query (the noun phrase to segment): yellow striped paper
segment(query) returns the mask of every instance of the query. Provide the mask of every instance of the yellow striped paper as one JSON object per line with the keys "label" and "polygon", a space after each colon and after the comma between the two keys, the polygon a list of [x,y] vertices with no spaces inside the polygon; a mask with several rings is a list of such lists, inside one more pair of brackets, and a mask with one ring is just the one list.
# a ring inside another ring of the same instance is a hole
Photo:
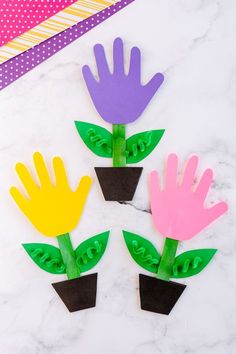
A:
{"label": "yellow striped paper", "polygon": [[0,47],[0,64],[1,64],[40,43],[63,31],[68,28],[81,21],[116,3],[121,0],[78,0],[78,1],[59,12],[55,15],[43,22],[4,45]]}

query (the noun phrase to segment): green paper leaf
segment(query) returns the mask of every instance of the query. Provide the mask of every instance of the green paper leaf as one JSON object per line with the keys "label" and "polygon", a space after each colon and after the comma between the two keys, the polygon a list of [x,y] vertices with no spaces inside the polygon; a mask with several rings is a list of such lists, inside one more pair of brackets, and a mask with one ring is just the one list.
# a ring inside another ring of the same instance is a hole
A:
{"label": "green paper leaf", "polygon": [[143,268],[151,272],[156,273],[157,273],[159,263],[161,258],[160,255],[156,249],[151,242],[144,238],[136,234],[128,232],[123,230],[123,235],[128,249],[130,253],[130,254],[137,264],[138,264]]}
{"label": "green paper leaf", "polygon": [[86,240],[79,245],[75,251],[76,257],[76,261],[80,269],[81,273],[87,271],[91,269],[99,262],[105,251],[107,244],[110,231],[107,231],[92,237]]}
{"label": "green paper leaf", "polygon": [[65,266],[59,249],[51,245],[39,243],[31,243],[27,244],[23,244],[22,247],[23,246],[25,250],[34,262],[43,270],[53,274],[65,274],[66,272]]}
{"label": "green paper leaf", "polygon": [[175,262],[174,262],[172,274],[171,278],[183,278],[193,276],[201,272],[207,265],[213,257],[217,251],[217,249],[199,249],[197,250],[192,250],[181,254],[175,258]]}
{"label": "green paper leaf", "polygon": [[75,124],[79,134],[82,139],[88,148],[94,153],[98,156],[109,158],[113,157],[112,156],[112,135],[109,131],[104,128],[97,125],[91,124],[86,122],[76,121],[75,120]]}
{"label": "green paper leaf", "polygon": [[145,158],[152,152],[159,142],[163,135],[165,130],[152,130],[136,134],[127,139],[126,144],[126,160],[127,164],[131,164],[136,163],[144,159]]}

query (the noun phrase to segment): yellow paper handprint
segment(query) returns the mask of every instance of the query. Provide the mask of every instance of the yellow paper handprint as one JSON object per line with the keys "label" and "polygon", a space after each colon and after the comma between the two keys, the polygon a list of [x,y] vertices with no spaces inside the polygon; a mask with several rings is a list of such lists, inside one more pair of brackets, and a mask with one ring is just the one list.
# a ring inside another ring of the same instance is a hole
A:
{"label": "yellow paper handprint", "polygon": [[38,151],[33,156],[35,168],[38,176],[38,182],[36,182],[25,165],[21,163],[16,164],[16,171],[27,193],[26,197],[15,187],[10,188],[10,192],[17,205],[36,228],[40,232],[46,236],[53,237],[68,233],[74,229],[78,223],[82,213],[92,181],[90,177],[86,176],[82,177],[76,190],[72,191],[69,185],[63,161],[60,157],[54,157],[53,162],[53,168],[55,175],[55,184],[51,179],[43,157]]}

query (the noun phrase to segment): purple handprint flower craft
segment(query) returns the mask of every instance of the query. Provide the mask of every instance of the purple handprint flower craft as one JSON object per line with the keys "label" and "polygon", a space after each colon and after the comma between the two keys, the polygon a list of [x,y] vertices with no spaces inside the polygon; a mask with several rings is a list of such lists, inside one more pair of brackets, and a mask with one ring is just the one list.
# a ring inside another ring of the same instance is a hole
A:
{"label": "purple handprint flower craft", "polygon": [[164,129],[153,129],[137,133],[126,138],[126,125],[138,119],[145,109],[161,85],[164,79],[163,74],[159,73],[155,74],[147,84],[143,85],[141,82],[141,53],[138,47],[132,47],[130,55],[130,62],[128,73],[125,72],[124,45],[122,39],[116,38],[113,44],[113,70],[110,69],[108,63],[105,53],[104,47],[100,44],[94,45],[94,52],[97,66],[98,76],[93,74],[89,66],[85,65],[82,70],[84,79],[93,103],[97,111],[105,122],[112,123],[112,132],[104,128],[97,125],[81,121],[76,121],[75,123],[78,133],[88,148],[98,156],[112,159],[113,167],[96,167],[95,170],[98,177],[105,200],[120,201],[125,201],[132,200],[142,171],[142,167],[126,167],[127,165],[137,163],[143,160],[153,151],[160,141],[164,133]]}
{"label": "purple handprint flower craft", "polygon": [[163,74],[159,73],[155,74],[152,78],[146,85],[142,85],[141,80],[141,53],[139,48],[135,47],[131,48],[130,65],[128,75],[125,74],[124,63],[124,48],[122,39],[118,38],[114,40],[113,51],[113,56],[114,66],[113,73],[110,72],[105,54],[104,47],[100,44],[94,45],[94,52],[98,71],[99,81],[97,81],[90,70],[89,66],[85,65],[82,70],[84,79],[96,109],[102,118],[106,121],[113,124],[127,124],[133,122],[139,118],[161,85],[164,79]]}

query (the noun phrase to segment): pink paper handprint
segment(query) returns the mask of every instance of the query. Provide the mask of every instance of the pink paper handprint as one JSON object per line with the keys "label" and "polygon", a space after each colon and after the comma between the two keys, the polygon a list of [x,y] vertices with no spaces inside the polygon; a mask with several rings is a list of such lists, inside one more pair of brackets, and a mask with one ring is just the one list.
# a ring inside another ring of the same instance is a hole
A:
{"label": "pink paper handprint", "polygon": [[213,177],[213,170],[207,169],[195,187],[194,183],[198,161],[198,156],[193,156],[188,161],[183,176],[182,181],[178,181],[177,175],[178,163],[178,158],[174,153],[168,156],[164,186],[165,187],[161,188],[158,173],[154,171],[151,174],[150,182],[151,204],[152,215],[156,229],[164,236],[181,241],[190,239],[207,226],[227,211],[227,204],[224,202],[220,202],[211,207],[206,207],[205,202]]}

